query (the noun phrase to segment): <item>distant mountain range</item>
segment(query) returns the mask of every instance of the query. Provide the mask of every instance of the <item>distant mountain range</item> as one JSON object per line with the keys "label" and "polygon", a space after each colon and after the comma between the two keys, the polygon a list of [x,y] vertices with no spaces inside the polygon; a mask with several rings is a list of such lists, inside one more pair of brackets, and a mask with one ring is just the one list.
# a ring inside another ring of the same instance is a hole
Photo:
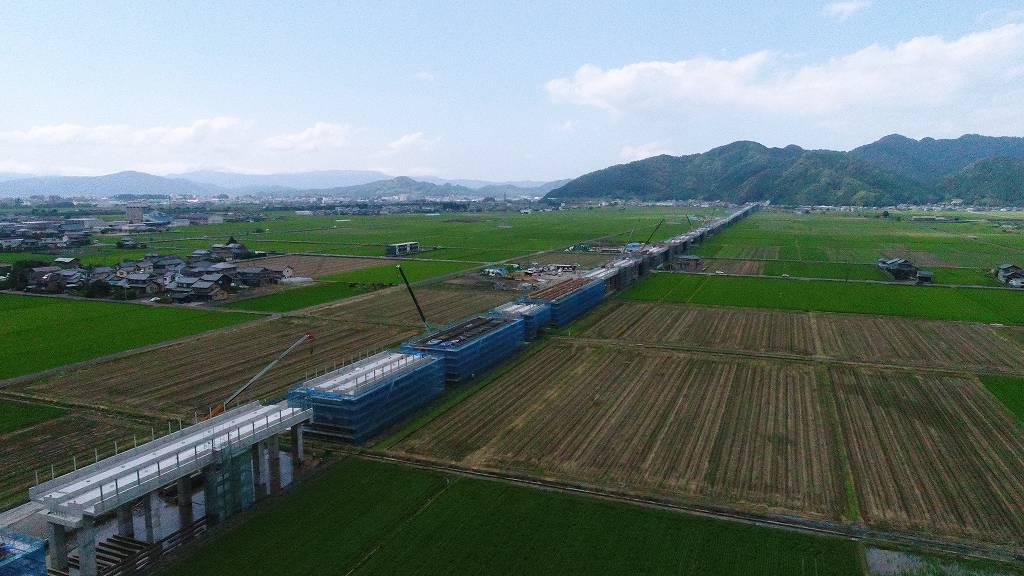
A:
{"label": "distant mountain range", "polygon": [[162,177],[140,172],[128,171],[93,177],[65,176],[34,176],[0,172],[0,196],[20,196],[43,195],[109,197],[120,194],[179,195],[253,194],[258,195],[306,196],[332,196],[348,198],[377,198],[387,196],[407,195],[414,198],[431,197],[504,197],[541,196],[569,181],[539,182],[528,181],[506,182],[493,182],[474,180],[450,180],[431,178],[392,177],[381,172],[332,170],[326,171],[261,175],[213,171],[198,171]]}
{"label": "distant mountain range", "polygon": [[217,171],[197,171],[179,174],[168,175],[168,178],[177,178],[228,189],[265,188],[289,188],[297,190],[340,187],[358,185],[391,178],[388,174],[374,171],[329,170],[295,173],[271,174],[248,174]]}
{"label": "distant mountain range", "polygon": [[111,196],[119,194],[147,194],[162,195],[179,194],[183,195],[200,194],[208,194],[215,191],[215,187],[183,179],[162,177],[140,172],[126,171],[108,175],[92,177],[70,176],[56,176],[26,177],[0,181],[0,196],[56,195],[61,196]]}
{"label": "distant mountain range", "polygon": [[769,200],[777,203],[799,205],[890,205],[902,203],[927,203],[959,198],[969,203],[985,205],[1024,205],[1024,138],[966,135],[957,139],[939,140],[929,138],[914,140],[897,134],[850,151],[808,150],[793,145],[782,148],[769,148],[755,142],[740,141],[702,153],[677,157],[664,155],[607,168],[581,176],[550,192],[547,197],[561,199],[592,198],[633,198],[649,200],[699,199],[738,202]]}

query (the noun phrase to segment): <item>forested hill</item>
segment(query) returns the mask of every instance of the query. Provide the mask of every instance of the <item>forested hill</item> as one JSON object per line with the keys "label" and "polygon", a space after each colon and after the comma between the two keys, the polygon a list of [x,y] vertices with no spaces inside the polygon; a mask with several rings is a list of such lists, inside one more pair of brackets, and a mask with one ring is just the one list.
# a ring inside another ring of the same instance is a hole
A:
{"label": "forested hill", "polygon": [[880,205],[933,202],[953,198],[961,198],[970,203],[997,205],[1024,204],[1024,138],[991,138],[980,136],[967,136],[954,140],[913,140],[899,136],[889,136],[873,144],[847,152],[808,150],[795,146],[769,148],[754,142],[736,142],[704,153],[677,157],[664,155],[611,167],[581,176],[550,192],[547,198],[634,198],[648,200],[698,199],[738,202],[768,200],[781,204]]}

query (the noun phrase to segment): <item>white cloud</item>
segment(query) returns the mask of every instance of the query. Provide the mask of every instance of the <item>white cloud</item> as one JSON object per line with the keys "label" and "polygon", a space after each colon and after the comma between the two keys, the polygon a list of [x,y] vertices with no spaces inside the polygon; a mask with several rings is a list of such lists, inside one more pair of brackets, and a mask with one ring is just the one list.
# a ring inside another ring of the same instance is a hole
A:
{"label": "white cloud", "polygon": [[427,71],[420,71],[414,74],[414,79],[424,82],[436,82],[436,77],[434,74]]}
{"label": "white cloud", "polygon": [[264,140],[263,145],[268,148],[276,150],[289,150],[312,151],[330,148],[337,148],[347,146],[350,142],[352,129],[349,125],[323,122],[318,122],[312,126],[300,132],[273,136]]}
{"label": "white cloud", "polygon": [[664,154],[673,154],[673,152],[661,142],[656,141],[636,146],[623,146],[620,151],[619,157],[623,160],[629,162],[643,159]]}
{"label": "white cloud", "polygon": [[60,145],[67,144],[98,144],[120,146],[150,146],[154,145],[177,146],[199,142],[222,134],[231,130],[248,128],[251,124],[234,117],[215,117],[198,120],[189,125],[177,126],[159,126],[144,128],[137,128],[126,125],[97,125],[89,126],[69,123],[35,126],[25,130],[0,133],[0,141],[28,144]]}
{"label": "white cloud", "polygon": [[703,117],[717,110],[828,119],[852,112],[863,112],[867,118],[876,113],[898,111],[911,116],[966,103],[997,99],[999,95],[1021,88],[1021,78],[1011,73],[1024,64],[1024,24],[1011,24],[947,41],[939,37],[918,37],[891,47],[875,45],[818,63],[792,67],[788,60],[773,52],[761,51],[730,60],[700,57],[674,62],[641,62],[607,70],[585,64],[571,77],[551,80],[545,88],[553,101],[600,108],[618,114],[664,113],[668,111]]}
{"label": "white cloud", "polygon": [[427,138],[423,132],[415,132],[402,135],[397,139],[387,144],[385,148],[375,153],[374,157],[383,157],[390,156],[414,150],[421,151],[426,151],[432,149],[435,144],[440,141],[440,138]]}
{"label": "white cloud", "polygon": [[826,5],[823,9],[823,14],[842,23],[854,15],[863,11],[872,5],[872,0],[849,0],[845,1],[833,2]]}

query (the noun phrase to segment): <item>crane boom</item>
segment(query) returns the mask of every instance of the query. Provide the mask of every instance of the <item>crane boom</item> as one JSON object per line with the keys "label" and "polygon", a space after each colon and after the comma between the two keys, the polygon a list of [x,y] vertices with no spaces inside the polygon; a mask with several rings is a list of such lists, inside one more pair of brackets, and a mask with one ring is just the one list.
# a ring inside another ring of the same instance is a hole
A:
{"label": "crane boom", "polygon": [[660,227],[664,222],[666,220],[662,219],[661,219],[654,229],[652,231],[647,240],[645,241],[644,245],[645,245],[649,244],[652,239],[654,235]]}
{"label": "crane boom", "polygon": [[281,360],[304,342],[314,340],[314,334],[307,332],[262,369],[241,387],[225,400],[217,413],[223,412],[231,402],[237,399],[237,397],[274,367]]}
{"label": "crane boom", "polygon": [[396,266],[416,308],[419,315],[427,331],[430,332],[431,328],[419,303],[403,270],[400,265],[396,265]]}

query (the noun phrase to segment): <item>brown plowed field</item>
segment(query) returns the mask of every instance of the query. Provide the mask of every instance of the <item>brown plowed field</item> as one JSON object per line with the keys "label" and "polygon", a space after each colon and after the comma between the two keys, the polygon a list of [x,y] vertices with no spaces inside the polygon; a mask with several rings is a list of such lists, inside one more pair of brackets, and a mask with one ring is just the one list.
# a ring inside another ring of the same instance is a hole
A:
{"label": "brown plowed field", "polygon": [[588,268],[597,267],[621,256],[621,254],[604,254],[597,252],[550,252],[517,259],[514,262],[524,267],[528,267],[538,264],[542,266],[546,265],[563,264],[577,264],[584,268]]}
{"label": "brown plowed field", "polygon": [[318,278],[325,275],[384,265],[394,262],[394,260],[382,259],[296,255],[286,255],[282,256],[248,260],[244,261],[244,266],[260,266],[280,270],[287,266],[291,266],[294,270],[294,276]]}
{"label": "brown plowed field", "polygon": [[594,315],[595,319],[580,335],[589,338],[614,339],[633,342],[742,351],[811,355],[816,352],[808,314],[758,309],[716,308],[685,305],[615,301],[610,304],[610,310],[604,314]]}
{"label": "brown plowed field", "polygon": [[814,367],[776,362],[739,360],[710,360],[679,352],[626,350],[558,341],[549,345],[463,403],[396,446],[398,452],[487,469],[509,471],[682,500],[712,501],[749,509],[837,519],[841,514],[841,474]]}
{"label": "brown plowed field", "polygon": [[708,259],[704,263],[708,272],[721,271],[728,274],[751,275],[761,275],[764,267],[764,262],[755,260]]}
{"label": "brown plowed field", "polygon": [[306,332],[314,332],[315,339],[285,358],[269,373],[244,394],[243,399],[271,399],[283,396],[288,387],[303,379],[307,373],[351,360],[355,356],[382,349],[420,331],[410,328],[350,323],[335,320],[304,318],[283,318],[236,329],[209,334],[142,354],[100,363],[19,385],[15,391],[53,400],[74,401],[151,413],[176,414],[191,418],[194,411],[206,412],[214,403],[222,401]]}
{"label": "brown plowed field", "polygon": [[[787,354],[896,366],[1024,373],[1024,347],[1014,341],[1014,331],[1005,331],[983,324],[844,314],[827,314],[757,309],[719,308],[681,304],[611,301],[603,312],[582,320],[579,335],[586,338],[620,340],[624,342],[754,353]],[[1024,333],[1017,330],[1016,337]]]}
{"label": "brown plowed field", "polygon": [[[422,328],[422,323],[408,292],[401,286],[317,309],[312,313],[319,317]],[[452,322],[514,300],[518,295],[514,293],[486,290],[419,288],[414,292],[429,322],[436,325]]]}
{"label": "brown plowed field", "polygon": [[926,376],[899,371],[834,367],[828,371],[834,386],[839,417],[863,517],[870,525],[914,530],[942,535],[1009,543],[1019,547],[1024,537],[1024,436],[996,399],[971,378]]}
{"label": "brown plowed field", "polygon": [[[72,456],[76,457],[78,466],[93,462],[94,455],[93,448],[97,449],[101,458],[113,453],[113,441],[118,440],[120,450],[131,447],[134,434],[139,440],[148,439],[152,429],[150,424],[107,416],[84,410],[73,410],[62,416],[14,431],[0,436],[0,511],[8,506],[27,499],[27,490],[35,483],[35,471],[39,473],[40,481],[50,479],[51,463],[58,475],[69,472],[73,469]],[[153,422],[157,434],[166,433],[165,423]]]}
{"label": "brown plowed field", "polygon": [[982,370],[994,369],[1007,371],[1024,372],[1024,349],[997,333],[992,327],[982,324],[903,319],[904,318],[828,314],[815,317],[822,347],[821,354],[835,358],[905,366],[940,367],[953,369]]}

